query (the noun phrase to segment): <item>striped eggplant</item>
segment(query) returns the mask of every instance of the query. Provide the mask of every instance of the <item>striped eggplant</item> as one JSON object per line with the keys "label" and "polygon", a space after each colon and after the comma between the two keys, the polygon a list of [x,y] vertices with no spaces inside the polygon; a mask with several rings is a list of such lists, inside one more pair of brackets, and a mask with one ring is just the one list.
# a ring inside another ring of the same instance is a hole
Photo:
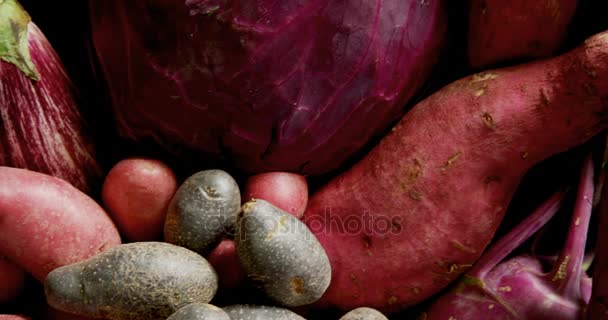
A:
{"label": "striped eggplant", "polygon": [[48,174],[64,179],[85,192],[91,192],[98,182],[101,172],[94,156],[94,149],[91,138],[87,133],[87,128],[78,108],[76,88],[69,78],[58,56],[43,34],[31,20],[30,16],[16,0],[0,0],[0,165],[23,168]]}

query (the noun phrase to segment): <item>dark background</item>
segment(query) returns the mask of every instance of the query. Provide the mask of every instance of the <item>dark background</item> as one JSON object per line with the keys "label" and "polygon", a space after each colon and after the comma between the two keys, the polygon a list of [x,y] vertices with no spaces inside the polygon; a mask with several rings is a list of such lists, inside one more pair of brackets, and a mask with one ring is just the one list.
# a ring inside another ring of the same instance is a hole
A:
{"label": "dark background", "polygon": [[[62,59],[80,94],[82,112],[90,125],[95,139],[100,163],[105,171],[122,158],[133,155],[144,155],[163,159],[175,168],[182,178],[196,169],[182,163],[178,166],[173,159],[155,147],[154,143],[147,141],[137,144],[120,140],[114,130],[109,98],[95,58],[93,46],[90,40],[87,1],[62,1],[22,0],[21,2],[31,15],[34,21],[45,34]],[[589,144],[551,158],[535,167],[523,181],[510,206],[506,219],[497,233],[497,238],[515,225],[538,204],[556,189],[574,183],[578,176],[582,154],[592,146],[600,154],[605,142],[600,137]],[[466,31],[467,9],[464,1],[447,1],[449,23],[447,44],[441,61],[436,68],[436,72],[408,107],[450,82],[474,71],[466,68]],[[570,49],[592,34],[608,29],[608,0],[581,0],[577,14],[572,23],[567,41],[561,51]],[[0,313],[24,313],[43,320],[42,311],[45,307],[44,297],[41,286],[36,280],[29,278],[26,290],[14,304],[0,306]],[[249,289],[240,294],[226,293],[218,295],[218,302],[229,303],[237,297],[239,301],[257,301]],[[555,231],[545,233],[563,235],[569,216],[567,212],[557,217],[549,227]],[[312,190],[332,177],[331,175],[310,179]],[[310,319],[328,319],[340,313],[329,311]],[[550,246],[539,249],[550,252],[561,245],[561,239],[553,239],[554,248]],[[413,308],[398,317],[412,317],[418,313],[418,308]],[[359,157],[375,144],[375,139]],[[522,62],[513,60],[504,65]],[[244,177],[235,172],[238,179]],[[594,246],[591,239],[589,247]],[[591,232],[597,231],[592,227]]]}

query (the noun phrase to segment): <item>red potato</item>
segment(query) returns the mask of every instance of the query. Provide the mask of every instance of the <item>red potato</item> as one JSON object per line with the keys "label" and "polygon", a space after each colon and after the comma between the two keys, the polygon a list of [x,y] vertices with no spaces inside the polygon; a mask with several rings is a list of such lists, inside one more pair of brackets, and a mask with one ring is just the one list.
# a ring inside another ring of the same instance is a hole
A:
{"label": "red potato", "polygon": [[178,187],[175,175],[172,169],[162,162],[157,160],[141,158],[130,158],[118,162],[110,171],[105,179],[102,189],[102,198],[105,206],[120,230],[129,241],[152,241],[161,239],[168,206]]}
{"label": "red potato", "polygon": [[283,172],[268,172],[249,177],[245,185],[245,189],[243,203],[253,199],[261,199],[269,202],[279,208],[301,219],[306,207],[308,200],[308,186],[305,177],[298,174]]}
{"label": "red potato", "polygon": [[554,54],[560,47],[566,36],[567,29],[576,11],[578,0],[513,0],[509,1],[499,0],[469,0],[469,10],[468,53],[470,66],[477,68],[484,67],[500,62],[514,59],[544,57]]}
{"label": "red potato", "polygon": [[118,231],[108,215],[96,202],[64,180],[28,170],[5,167],[0,167],[0,254],[6,255],[9,259],[39,280],[43,280],[50,271],[58,267],[78,262],[121,243]]}
{"label": "red potato", "polygon": [[521,179],[531,167],[552,155],[583,143],[608,126],[608,31],[588,39],[579,47],[559,57],[518,66],[475,74],[452,83],[416,105],[366,157],[322,188],[311,197],[304,219],[323,245],[330,259],[333,271],[331,285],[316,307],[333,306],[346,310],[366,305],[390,313],[422,301],[445,287],[475,262],[491,240]]}
{"label": "red potato", "polygon": [[239,286],[246,279],[246,275],[242,267],[236,251],[236,245],[233,239],[224,239],[211,253],[207,258],[209,262],[217,272],[219,281],[219,287],[229,289]]}
{"label": "red potato", "polygon": [[10,261],[4,257],[0,257],[0,304],[7,302],[15,298],[19,295],[23,289],[25,284],[26,272]]}

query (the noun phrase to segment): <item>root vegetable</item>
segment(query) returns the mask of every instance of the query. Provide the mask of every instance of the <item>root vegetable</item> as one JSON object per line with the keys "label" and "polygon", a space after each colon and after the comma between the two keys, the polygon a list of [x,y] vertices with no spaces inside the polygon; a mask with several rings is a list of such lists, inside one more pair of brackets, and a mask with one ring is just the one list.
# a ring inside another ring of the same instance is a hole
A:
{"label": "root vegetable", "polygon": [[468,53],[470,65],[475,68],[486,67],[501,62],[517,59],[546,57],[555,53],[563,43],[567,34],[568,28],[577,8],[579,0],[538,0],[534,1],[522,0],[505,1],[501,0],[470,0],[468,43]]}
{"label": "root vegetable", "polygon": [[105,205],[120,230],[129,241],[154,241],[162,238],[164,224],[169,204],[177,188],[176,177],[172,170],[165,164],[158,160],[141,158],[130,158],[118,162],[110,171],[106,177],[102,189],[102,198]]}
{"label": "root vegetable", "polygon": [[222,308],[230,315],[232,320],[306,320],[290,310],[271,306],[249,305],[233,305]]}
{"label": "root vegetable", "polygon": [[479,257],[492,238],[521,179],[532,166],[553,155],[583,143],[608,126],[608,31],[591,37],[577,48],[558,57],[508,68],[488,71],[466,77],[447,86],[416,105],[366,157],[322,188],[311,197],[304,219],[325,248],[332,265],[332,283],[317,307],[334,306],[347,310],[361,306],[373,307],[385,312],[393,312],[422,301],[445,287],[471,266]]}
{"label": "root vegetable", "polygon": [[361,307],[350,311],[338,320],[388,320],[388,318],[378,311],[374,309],[365,307]]}
{"label": "root vegetable", "polygon": [[245,185],[245,190],[243,200],[248,201],[254,199],[262,199],[291,214],[298,218],[301,218],[306,208],[308,200],[308,185],[304,176],[297,174],[285,172],[268,172],[249,177]]}
{"label": "root vegetable", "polygon": [[231,320],[227,313],[221,309],[215,306],[208,304],[197,303],[193,303],[185,306],[181,308],[171,315],[167,320]]}
{"label": "root vegetable", "polygon": [[520,255],[503,262],[502,261],[542,226],[556,211],[558,198],[554,197],[488,250],[470,271],[460,281],[453,290],[442,296],[432,305],[426,319],[433,320],[452,318],[466,320],[474,320],[479,318],[500,320],[517,319],[542,320],[546,319],[565,320],[575,320],[580,319],[589,300],[589,295],[584,288],[590,278],[586,275],[583,265],[587,233],[592,211],[592,201],[594,193],[592,160],[588,158],[584,163],[577,196],[565,245],[550,271],[546,272],[540,259],[527,255]]}
{"label": "root vegetable", "polygon": [[226,172],[221,170],[206,170],[194,174],[184,181],[178,189],[170,203],[164,226],[164,237],[166,242],[185,247],[203,255],[207,254],[221,241],[223,237],[236,223],[241,204],[241,200],[239,187],[235,180]]}
{"label": "root vegetable", "polygon": [[320,298],[327,288],[331,280],[331,269],[328,258],[320,244],[304,223],[288,213],[281,210],[263,200],[252,200],[243,205],[242,215],[237,224],[235,241],[237,245],[237,252],[243,268],[248,276],[272,299],[283,305],[292,307],[306,305],[314,302]]}
{"label": "root vegetable", "polygon": [[237,287],[246,279],[246,275],[241,265],[241,263],[237,254],[236,245],[233,239],[224,239],[211,253],[208,257],[208,260],[215,269],[218,274],[219,282],[219,287],[229,289]]}
{"label": "root vegetable", "polygon": [[92,199],[64,180],[28,170],[5,167],[0,167],[0,254],[6,255],[13,262],[42,281],[50,271],[58,267],[82,261],[121,243],[118,231],[106,212]]}
{"label": "root vegetable", "polygon": [[114,320],[164,320],[180,308],[191,303],[208,303],[213,297],[217,289],[217,274],[203,257],[188,249],[162,242],[136,242],[115,247],[84,261],[54,269],[46,278],[44,284],[47,301],[51,307],[67,312],[84,316]]}

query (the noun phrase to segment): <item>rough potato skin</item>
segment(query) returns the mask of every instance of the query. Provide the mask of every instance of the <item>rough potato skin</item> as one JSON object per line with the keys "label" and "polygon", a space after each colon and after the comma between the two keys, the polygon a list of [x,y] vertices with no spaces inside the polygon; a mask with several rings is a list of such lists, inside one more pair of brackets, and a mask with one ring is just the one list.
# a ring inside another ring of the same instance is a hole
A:
{"label": "rough potato skin", "polygon": [[217,274],[203,257],[188,249],[162,242],[139,242],[126,244],[111,249],[85,261],[53,270],[45,280],[45,292],[49,305],[63,311],[90,317],[114,320],[140,320],[165,319],[182,307],[191,303],[208,303],[213,297],[217,289]]}
{"label": "rough potato skin", "polygon": [[[398,311],[425,300],[449,284],[476,261],[492,238],[503,217],[514,192],[525,174],[534,165],[551,156],[586,142],[608,126],[608,31],[587,39],[581,46],[556,58],[474,74],[448,85],[413,107],[381,142],[359,162],[324,186],[311,197],[304,219],[324,247],[330,259],[333,271],[331,285],[315,307],[335,307],[346,310],[364,306],[375,308],[386,314]],[[350,220],[372,223],[357,230],[340,229]]]}
{"label": "rough potato skin", "polygon": [[5,255],[13,262],[42,281],[51,270],[64,265],[79,262],[121,243],[120,235],[113,222],[102,208],[92,199],[64,180],[44,174],[26,170],[6,167],[0,167],[0,255]]}
{"label": "rough potato skin", "polygon": [[350,311],[338,320],[388,320],[388,318],[378,311],[374,309],[365,307],[361,307]]}
{"label": "rough potato skin", "polygon": [[512,0],[508,1],[500,0],[469,0],[468,56],[470,65],[475,68],[490,66],[499,62],[515,59],[546,57],[551,55],[559,49],[567,34],[568,27],[576,11],[579,0]]}
{"label": "rough potato skin", "polygon": [[171,315],[167,320],[231,320],[228,314],[223,310],[213,305],[200,303],[194,303],[185,306],[181,308]]}
{"label": "rough potato skin", "polygon": [[264,200],[252,200],[243,205],[242,216],[237,224],[235,241],[237,245],[237,254],[248,277],[261,287],[268,297],[283,305],[292,307],[309,304],[319,299],[328,287],[331,280],[331,267],[327,256],[320,244],[304,223],[288,213],[277,208]]}
{"label": "rough potato skin", "polygon": [[223,308],[223,310],[229,314],[231,320],[305,320],[304,318],[289,310],[277,307],[257,305],[232,305]]}
{"label": "rough potato skin", "polygon": [[170,204],[165,222],[164,231],[165,241],[174,244],[185,247],[201,254],[206,255],[217,245],[228,230],[236,223],[241,203],[239,187],[234,179],[227,173],[221,170],[205,170],[192,175],[179,187]]}

